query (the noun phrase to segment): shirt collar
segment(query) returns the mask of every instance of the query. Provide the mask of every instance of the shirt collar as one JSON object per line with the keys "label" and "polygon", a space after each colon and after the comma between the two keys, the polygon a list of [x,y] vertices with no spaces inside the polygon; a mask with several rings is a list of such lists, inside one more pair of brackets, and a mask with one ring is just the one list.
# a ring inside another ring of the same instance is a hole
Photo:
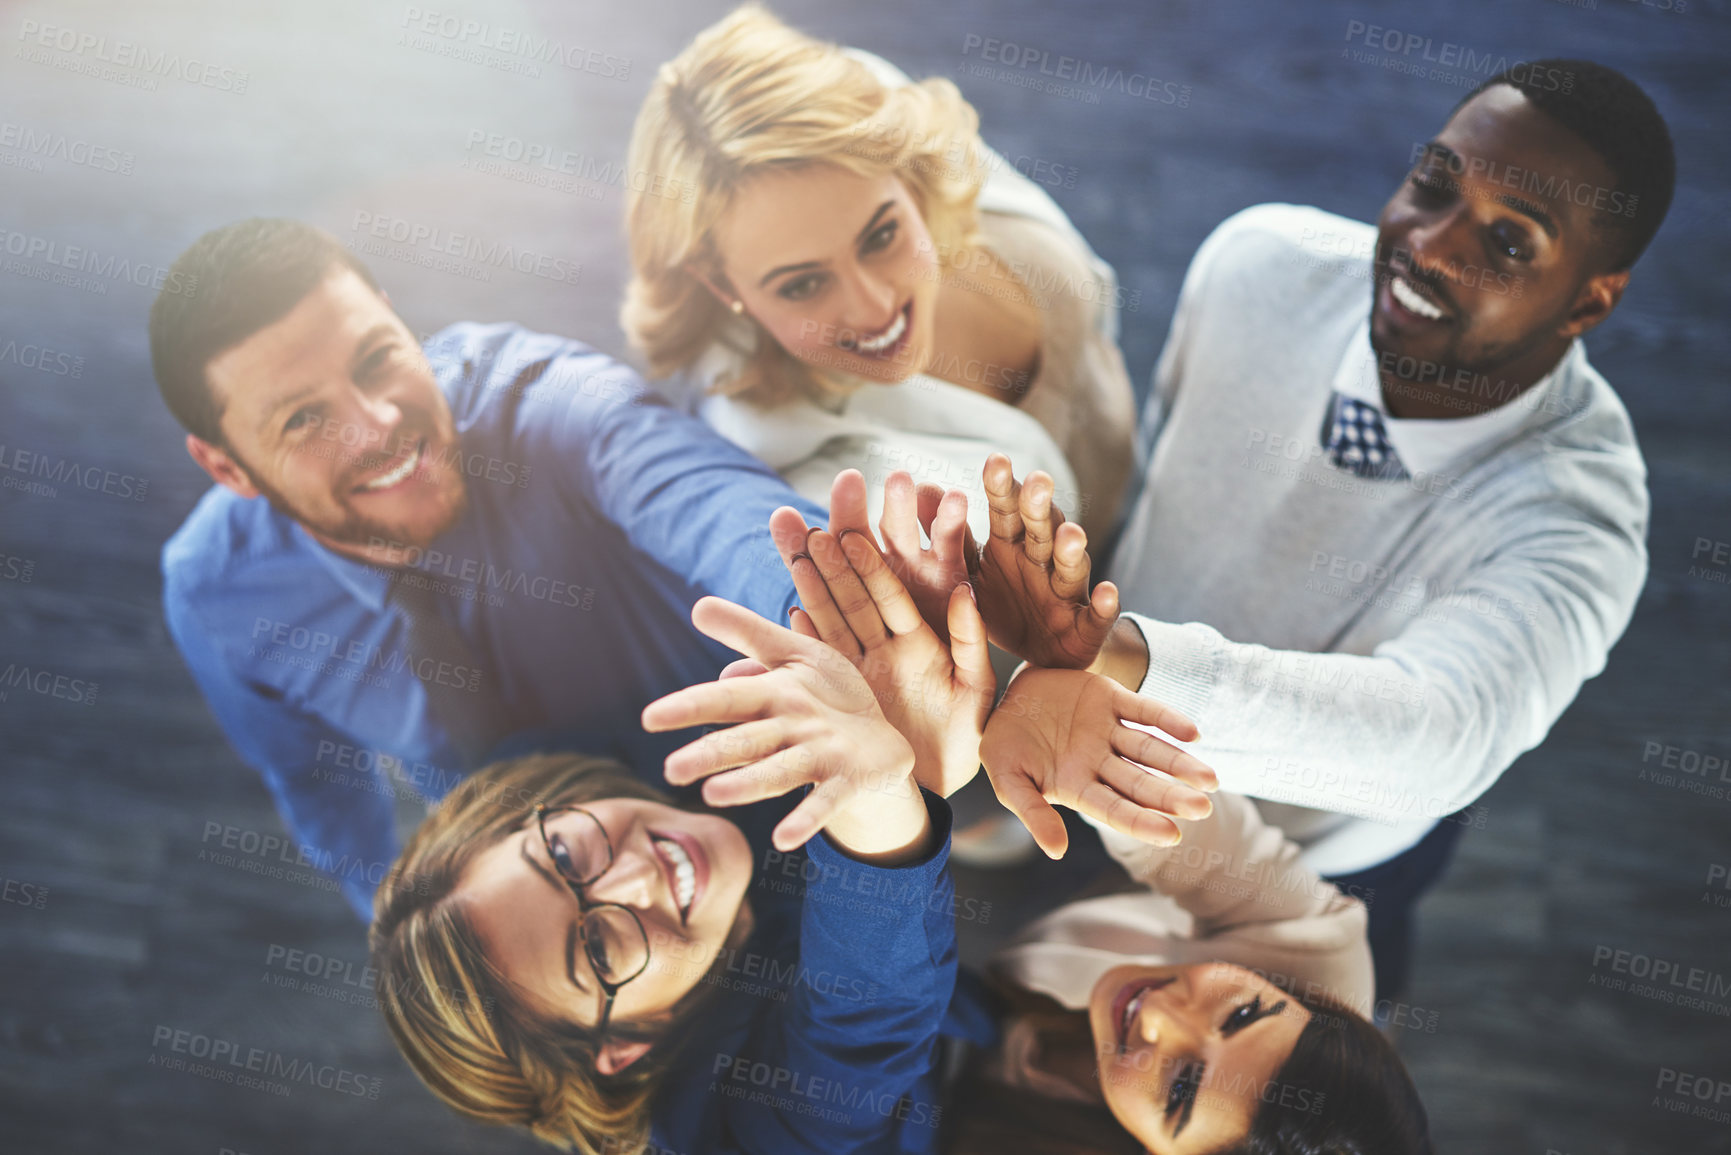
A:
{"label": "shirt collar", "polygon": [[391,581],[390,573],[383,567],[366,564],[340,555],[316,540],[296,521],[291,529],[300,545],[322,564],[339,585],[370,610],[381,613],[386,607]]}
{"label": "shirt collar", "polygon": [[1361,322],[1349,341],[1332,386],[1340,394],[1375,408],[1382,417],[1387,438],[1409,473],[1434,473],[1474,451],[1504,441],[1541,407],[1565,365],[1578,355],[1580,341],[1575,341],[1548,374],[1522,393],[1485,412],[1469,416],[1441,419],[1404,419],[1391,416],[1384,405],[1374,349],[1371,344],[1368,317]]}

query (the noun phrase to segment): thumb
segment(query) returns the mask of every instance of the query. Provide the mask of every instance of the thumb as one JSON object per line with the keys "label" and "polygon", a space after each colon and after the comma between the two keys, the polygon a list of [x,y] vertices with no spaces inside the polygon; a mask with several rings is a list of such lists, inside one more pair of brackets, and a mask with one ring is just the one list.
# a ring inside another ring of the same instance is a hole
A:
{"label": "thumb", "polygon": [[1063,819],[1021,770],[996,771],[988,764],[988,777],[1000,802],[1022,822],[1043,852],[1051,859],[1061,859],[1067,851],[1068,838]]}
{"label": "thumb", "polygon": [[947,620],[951,654],[957,680],[967,687],[991,692],[996,689],[984,623],[976,604],[972,584],[964,582],[951,591]]}

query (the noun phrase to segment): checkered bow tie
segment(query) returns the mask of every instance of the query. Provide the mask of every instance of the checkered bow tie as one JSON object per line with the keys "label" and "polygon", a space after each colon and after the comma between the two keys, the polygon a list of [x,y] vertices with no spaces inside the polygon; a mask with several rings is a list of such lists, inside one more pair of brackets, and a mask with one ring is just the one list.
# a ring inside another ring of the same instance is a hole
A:
{"label": "checkered bow tie", "polygon": [[1336,393],[1329,419],[1325,426],[1324,447],[1332,464],[1363,478],[1397,480],[1406,477],[1407,473],[1388,438],[1381,414],[1376,408]]}

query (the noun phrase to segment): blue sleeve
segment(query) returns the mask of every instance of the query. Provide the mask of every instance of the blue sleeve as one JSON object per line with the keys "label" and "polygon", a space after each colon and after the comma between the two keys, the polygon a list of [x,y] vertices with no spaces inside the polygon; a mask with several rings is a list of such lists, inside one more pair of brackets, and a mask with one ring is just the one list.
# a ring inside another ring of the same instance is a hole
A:
{"label": "blue sleeve", "polygon": [[320,766],[319,752],[339,749],[347,739],[319,719],[284,700],[275,689],[251,684],[224,660],[216,640],[220,633],[197,621],[185,599],[175,595],[172,579],[165,588],[165,614],[172,636],[217,721],[234,748],[263,778],[294,844],[269,862],[272,867],[321,871],[335,880],[349,905],[363,921],[371,922],[373,893],[397,855],[392,795],[375,762],[366,769],[327,773],[333,761]]}
{"label": "blue sleeve", "polygon": [[740,1151],[753,1155],[869,1153],[935,1149],[940,1115],[933,1069],[940,1027],[954,991],[957,965],[952,883],[947,866],[951,817],[947,802],[927,792],[936,849],[923,861],[895,868],[869,867],[841,853],[821,835],[806,846],[797,976],[786,999],[760,1018],[744,1054],[714,1056],[713,1091],[726,1096],[727,1129]]}
{"label": "blue sleeve", "polygon": [[547,384],[559,387],[555,406],[525,408],[528,421],[543,422],[562,476],[569,478],[579,496],[622,531],[633,546],[699,591],[745,606],[772,621],[784,623],[797,598],[768,531],[769,514],[778,506],[793,505],[814,525],[827,525],[828,512],[799,496],[767,466],[649,390],[629,367],[576,343],[568,343],[546,372]]}

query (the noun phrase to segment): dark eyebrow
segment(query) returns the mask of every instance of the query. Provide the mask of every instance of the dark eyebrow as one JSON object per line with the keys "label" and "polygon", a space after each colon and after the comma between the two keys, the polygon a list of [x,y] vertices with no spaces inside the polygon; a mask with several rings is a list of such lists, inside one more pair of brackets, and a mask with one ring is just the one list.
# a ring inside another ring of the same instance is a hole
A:
{"label": "dark eyebrow", "polygon": [[[760,287],[766,286],[772,279],[787,273],[821,267],[822,261],[807,261],[794,264],[779,266],[770,270],[759,280]],[[881,203],[865,226],[856,236],[856,245],[872,232],[886,211],[894,207],[894,199]]]}
{"label": "dark eyebrow", "polygon": [[313,384],[299,390],[285,398],[281,399],[268,410],[258,427],[261,434],[267,429],[274,424],[279,414],[285,410],[296,405],[305,398],[317,392],[320,388],[320,384]]}
{"label": "dark eyebrow", "polygon": [[[1196,1088],[1186,1099],[1180,1111],[1178,1119],[1171,1134],[1174,1139],[1178,1138],[1190,1120],[1195,1103],[1202,1092],[1204,1078],[1207,1071],[1207,1065],[1199,1062],[1196,1077]],[[1181,1068],[1174,1068],[1173,1079],[1175,1080],[1180,1072]],[[1170,1083],[1168,1083],[1167,1097],[1170,1097]]]}
{"label": "dark eyebrow", "polygon": [[[1503,194],[1495,198],[1497,202],[1534,220],[1550,238],[1555,239],[1559,231],[1554,218],[1536,203],[1511,194]],[[1446,161],[1460,159],[1455,151],[1435,141],[1431,141],[1426,146],[1425,158]]]}
{"label": "dark eyebrow", "polygon": [[1513,195],[1502,195],[1496,198],[1498,202],[1534,220],[1550,238],[1555,239],[1558,235],[1558,228],[1552,216],[1535,203]]}
{"label": "dark eyebrow", "polygon": [[368,330],[356,343],[354,355],[351,360],[351,366],[357,368],[372,351],[372,346],[379,337],[394,335],[395,327],[390,321],[381,321]]}
{"label": "dark eyebrow", "polygon": [[[577,969],[575,965],[578,927],[577,922],[573,921],[567,931],[564,951],[567,977],[575,987],[587,994],[592,989],[577,977]],[[568,887],[534,859],[529,850],[528,830],[519,844],[520,856],[549,884],[562,893],[570,893]]]}

